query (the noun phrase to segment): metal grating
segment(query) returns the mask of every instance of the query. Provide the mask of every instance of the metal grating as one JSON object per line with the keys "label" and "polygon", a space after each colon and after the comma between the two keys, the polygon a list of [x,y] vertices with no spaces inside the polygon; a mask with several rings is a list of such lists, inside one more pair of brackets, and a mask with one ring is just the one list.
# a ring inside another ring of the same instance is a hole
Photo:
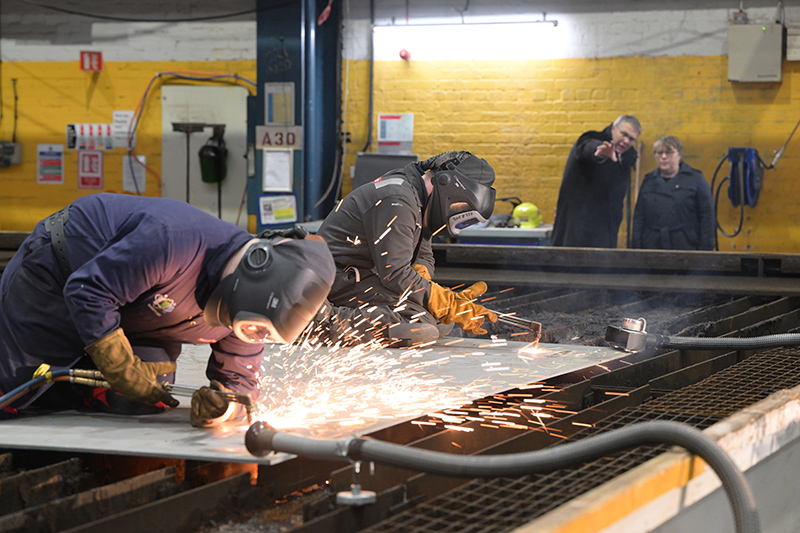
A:
{"label": "metal grating", "polygon": [[[643,446],[608,456],[593,462],[540,475],[530,475],[518,478],[496,478],[489,480],[477,479],[435,500],[362,531],[377,532],[403,532],[446,531],[472,533],[487,532],[495,533],[514,529],[547,512],[643,463],[667,450],[671,446],[665,445]],[[571,440],[587,437],[638,422],[653,420],[672,420],[687,423],[699,428],[709,427],[720,419],[712,417],[662,412],[654,413],[640,407],[624,409],[598,424],[574,435]]]}
{"label": "metal grating", "polygon": [[[570,469],[565,469],[542,475],[533,475],[517,478],[477,479],[438,498],[362,530],[370,532],[417,533],[432,531],[475,533],[497,533],[517,528],[662,453],[671,447],[666,445],[644,446],[622,452]],[[671,420],[689,424],[699,429],[705,429],[725,417],[764,398],[779,388],[790,388],[800,384],[800,358],[775,353],[772,349],[770,354],[757,354],[699,383],[674,392],[640,406],[625,409],[589,428],[573,435],[570,439],[583,438],[630,424],[650,420]]]}
{"label": "metal grating", "polygon": [[[715,374],[698,383],[673,392],[646,404],[648,410],[676,411],[724,418],[765,398],[776,391],[792,388],[800,383],[800,357],[775,353],[774,349],[768,353],[757,354]],[[784,349],[783,353],[791,354],[793,349]],[[794,353],[798,353],[798,348],[793,348]]]}

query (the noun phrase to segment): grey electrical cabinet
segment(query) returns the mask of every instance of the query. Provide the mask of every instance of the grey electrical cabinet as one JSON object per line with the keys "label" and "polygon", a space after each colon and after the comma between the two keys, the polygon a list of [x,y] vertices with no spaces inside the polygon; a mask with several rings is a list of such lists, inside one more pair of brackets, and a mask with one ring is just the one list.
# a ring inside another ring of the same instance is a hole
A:
{"label": "grey electrical cabinet", "polygon": [[769,23],[761,24],[748,23],[744,24],[730,24],[728,34],[728,80],[738,82],[779,82],[782,78],[783,33],[783,25],[778,23]]}

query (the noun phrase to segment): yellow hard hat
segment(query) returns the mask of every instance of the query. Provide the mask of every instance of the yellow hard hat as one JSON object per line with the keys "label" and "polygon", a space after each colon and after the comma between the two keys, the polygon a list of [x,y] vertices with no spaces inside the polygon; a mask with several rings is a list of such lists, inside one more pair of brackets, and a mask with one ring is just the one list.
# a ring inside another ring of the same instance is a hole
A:
{"label": "yellow hard hat", "polygon": [[512,216],[514,225],[523,228],[534,228],[539,226],[543,221],[537,206],[529,202],[522,202],[513,209]]}

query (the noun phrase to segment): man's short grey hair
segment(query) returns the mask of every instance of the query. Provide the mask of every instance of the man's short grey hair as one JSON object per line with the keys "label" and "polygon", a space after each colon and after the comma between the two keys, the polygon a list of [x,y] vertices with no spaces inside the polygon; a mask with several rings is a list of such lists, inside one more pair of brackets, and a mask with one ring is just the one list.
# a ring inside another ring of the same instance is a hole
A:
{"label": "man's short grey hair", "polygon": [[640,135],[642,131],[641,124],[635,116],[631,115],[621,115],[613,122],[613,126],[619,127],[621,124],[626,123],[631,124],[637,130]]}

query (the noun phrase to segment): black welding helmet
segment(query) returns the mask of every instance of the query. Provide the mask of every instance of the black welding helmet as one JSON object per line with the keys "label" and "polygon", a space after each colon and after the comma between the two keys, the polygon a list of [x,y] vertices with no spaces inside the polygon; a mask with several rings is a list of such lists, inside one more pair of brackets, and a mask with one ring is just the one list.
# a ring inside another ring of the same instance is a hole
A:
{"label": "black welding helmet", "polygon": [[292,343],[312,320],[327,296],[334,279],[335,267],[332,256],[323,240],[311,239],[261,239],[249,246],[234,272],[224,278],[211,295],[204,309],[204,315],[207,323],[213,326],[224,326],[232,330],[239,339],[249,343]]}
{"label": "black welding helmet", "polygon": [[466,152],[451,151],[440,155],[421,163],[422,170],[434,170],[433,191],[428,201],[427,212],[428,216],[427,225],[433,235],[444,231],[450,236],[456,236],[465,228],[475,224],[487,222],[493,212],[496,192],[491,186],[495,177],[493,169],[486,161]]}

